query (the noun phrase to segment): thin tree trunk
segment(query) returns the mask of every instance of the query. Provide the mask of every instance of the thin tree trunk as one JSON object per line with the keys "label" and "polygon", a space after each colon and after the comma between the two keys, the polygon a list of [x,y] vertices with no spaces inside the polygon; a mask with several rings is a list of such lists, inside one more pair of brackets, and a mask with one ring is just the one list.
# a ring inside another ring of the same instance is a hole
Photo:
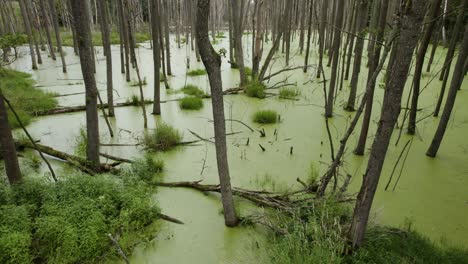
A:
{"label": "thin tree trunk", "polygon": [[217,162],[221,191],[221,196],[225,221],[226,226],[231,227],[236,226],[239,222],[236,214],[231,187],[227,155],[227,151],[225,129],[224,105],[223,101],[222,88],[221,72],[220,68],[221,64],[221,57],[215,51],[211,45],[208,34],[208,20],[210,0],[198,0],[197,11],[196,34],[196,38],[203,62],[207,70],[210,83],[213,108],[213,114],[215,134],[215,142]]}
{"label": "thin tree trunk", "polygon": [[33,39],[31,29],[27,12],[24,0],[19,0],[21,14],[22,14],[24,26],[26,33],[28,37],[29,47],[31,58],[32,64],[32,68],[33,70],[37,70],[38,68],[33,45]]}
{"label": "thin tree trunk", "polygon": [[[58,20],[57,14],[55,6],[54,0],[48,0],[52,24],[54,29],[55,33],[57,48],[61,58],[62,67],[62,71],[63,73],[67,73],[67,68],[65,59],[65,55],[63,51],[62,43],[60,34],[60,30]],[[74,36],[74,41],[76,38],[76,36]]]}
{"label": "thin tree trunk", "polygon": [[86,105],[87,151],[87,160],[96,171],[100,171],[99,152],[99,129],[98,120],[97,97],[97,89],[96,82],[93,70],[94,68],[92,64],[94,55],[91,48],[92,45],[91,32],[89,21],[90,14],[87,6],[80,1],[71,1],[71,6],[78,42],[80,62],[81,67],[86,90]]}
{"label": "thin tree trunk", "polygon": [[236,59],[236,63],[239,68],[240,78],[240,86],[242,87],[247,84],[247,76],[245,72],[244,59],[243,53],[242,38],[242,29],[241,16],[243,15],[240,9],[238,2],[240,0],[230,0],[233,19],[234,46]]}
{"label": "thin tree trunk", "polygon": [[325,50],[325,30],[327,26],[327,12],[329,1],[330,0],[323,0],[322,2],[321,13],[321,17],[319,33],[319,60],[317,73],[316,78],[320,78],[323,66],[323,57]]}
{"label": "thin tree trunk", "polygon": [[[159,12],[158,7],[157,0],[151,0],[151,21],[153,44],[153,49],[154,71],[154,95],[153,110],[152,115],[161,115],[160,96],[160,69],[161,65],[160,48],[160,43],[158,38],[159,32],[158,26],[160,22],[159,19]],[[188,41],[185,45],[189,45]]]}
{"label": "thin tree trunk", "polygon": [[165,29],[164,30],[165,34],[166,60],[166,74],[170,76],[172,75],[171,62],[171,58],[170,60],[171,55],[170,50],[170,34],[169,29],[170,31],[169,24],[169,17],[168,0],[163,0],[165,14],[164,17],[164,25]]}
{"label": "thin tree trunk", "polygon": [[112,56],[110,38],[110,33],[108,17],[108,13],[107,4],[105,0],[96,0],[97,2],[98,8],[100,12],[99,18],[101,26],[104,54],[106,57],[106,70],[107,92],[107,102],[109,106],[108,111],[108,117],[114,117],[115,115],[113,97],[113,73]]}
{"label": "thin tree trunk", "polygon": [[43,17],[44,29],[45,30],[51,58],[55,61],[56,59],[56,57],[52,41],[52,39],[50,31],[50,20],[46,10],[47,10],[45,2],[45,0],[40,0],[40,9],[42,17]]}
{"label": "thin tree trunk", "polygon": [[468,58],[468,24],[465,25],[465,29],[463,41],[455,68],[453,74],[450,87],[445,105],[439,124],[433,139],[429,148],[425,154],[430,157],[435,157],[438,151],[447,127],[455,102],[458,91],[461,86],[464,79],[465,63]]}
{"label": "thin tree trunk", "polygon": [[418,39],[418,35],[420,31],[427,1],[425,0],[413,0],[410,5],[402,7],[403,9],[396,26],[401,28],[399,39],[393,49],[395,56],[395,60],[388,72],[388,80],[385,91],[381,117],[372,148],[363,182],[359,193],[357,199],[349,235],[352,241],[353,247],[360,247],[363,242],[367,226],[370,211],[379,180],[392,133],[401,109],[401,100],[414,50],[417,44]]}

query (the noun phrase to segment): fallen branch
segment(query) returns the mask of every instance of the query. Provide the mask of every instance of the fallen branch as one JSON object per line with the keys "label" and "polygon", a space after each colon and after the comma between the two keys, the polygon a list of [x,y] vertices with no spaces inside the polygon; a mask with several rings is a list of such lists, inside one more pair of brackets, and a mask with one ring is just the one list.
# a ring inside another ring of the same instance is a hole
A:
{"label": "fallen branch", "polygon": [[182,221],[167,215],[160,213],[159,212],[158,216],[160,219],[174,223],[179,224],[184,224],[184,222],[182,222]]}
{"label": "fallen branch", "polygon": [[104,153],[99,153],[99,155],[108,159],[125,163],[134,163],[134,161],[132,160],[122,158],[114,156]]}
{"label": "fallen branch", "polygon": [[106,235],[108,236],[108,237],[112,242],[116,248],[117,251],[120,256],[124,259],[127,264],[131,264],[130,263],[128,259],[128,258],[120,246],[116,238],[114,238],[110,233]]}

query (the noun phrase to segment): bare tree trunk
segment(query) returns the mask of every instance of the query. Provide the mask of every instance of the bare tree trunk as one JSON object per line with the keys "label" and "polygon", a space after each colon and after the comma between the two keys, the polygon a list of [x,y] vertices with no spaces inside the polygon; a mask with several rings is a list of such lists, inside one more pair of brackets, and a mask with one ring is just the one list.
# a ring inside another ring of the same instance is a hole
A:
{"label": "bare tree trunk", "polygon": [[42,58],[40,50],[38,41],[36,38],[35,20],[33,14],[31,5],[33,4],[28,1],[24,1],[26,11],[28,18],[29,23],[31,30],[32,36],[36,51],[37,58],[37,62],[38,64],[42,64]]}
{"label": "bare tree trunk", "polygon": [[47,10],[46,5],[44,0],[40,0],[40,8],[41,14],[43,18],[44,30],[45,30],[49,48],[50,55],[53,61],[54,60],[55,62],[56,58],[56,57],[52,41],[52,39],[50,31],[50,20],[46,10]]}
{"label": "bare tree trunk", "polygon": [[397,22],[397,27],[401,28],[399,39],[393,49],[395,56],[395,60],[388,72],[389,77],[386,87],[382,108],[382,112],[369,159],[368,164],[361,188],[357,198],[351,227],[349,233],[353,247],[359,247],[363,244],[364,237],[373,200],[378,184],[391,136],[401,110],[401,100],[404,88],[406,82],[413,53],[418,41],[418,35],[420,31],[427,1],[425,0],[414,0],[407,6],[402,6],[402,12],[397,19],[402,20]]}
{"label": "bare tree trunk", "polygon": [[329,0],[322,0],[321,15],[321,20],[319,26],[320,26],[319,31],[319,61],[318,65],[319,69],[317,71],[317,78],[320,78],[323,66],[323,57],[325,50],[325,30],[327,26],[327,12]]}
{"label": "bare tree trunk", "polygon": [[367,32],[366,30],[367,26],[368,16],[368,0],[360,1],[358,15],[356,19],[358,20],[358,35],[355,48],[354,55],[355,53],[354,60],[352,77],[351,79],[350,92],[345,110],[350,111],[355,111],[355,104],[359,77],[361,66],[363,49],[364,47],[364,38]]}
{"label": "bare tree trunk", "polygon": [[92,52],[91,45],[92,47],[91,31],[89,21],[90,15],[86,4],[84,4],[80,1],[71,1],[71,6],[78,42],[80,61],[82,72],[86,90],[86,121],[87,127],[87,159],[95,171],[100,171],[99,152],[99,129],[98,120],[97,97],[97,88],[94,74],[93,59],[94,54]]}
{"label": "bare tree trunk", "polygon": [[[55,6],[54,0],[48,0],[51,17],[52,24],[55,32],[57,48],[61,58],[62,68],[63,73],[67,73],[67,68],[65,59],[65,55],[63,51],[59,25],[58,20],[57,14]],[[76,38],[76,37],[77,36],[73,37]]]}
{"label": "bare tree trunk", "polygon": [[431,3],[431,7],[427,16],[424,30],[419,47],[417,51],[415,68],[413,80],[413,92],[411,106],[409,115],[408,134],[414,135],[416,128],[416,124],[417,110],[420,91],[420,86],[422,71],[426,53],[431,37],[433,34],[433,30],[436,22],[436,18],[440,8],[441,0],[433,0]]}
{"label": "bare tree trunk", "polygon": [[335,20],[334,24],[335,26],[333,42],[333,50],[332,69],[328,95],[325,114],[326,117],[332,117],[333,113],[334,97],[337,80],[337,76],[340,52],[341,34],[341,29],[343,22],[344,0],[337,0],[336,5],[337,3],[337,11]]}
{"label": "bare tree trunk", "polygon": [[171,62],[171,58],[170,60],[171,55],[170,50],[170,34],[169,29],[170,31],[169,24],[169,15],[168,0],[163,0],[164,8],[165,12],[164,19],[164,25],[165,29],[164,30],[165,34],[166,62],[166,74],[170,76],[172,75]]}
{"label": "bare tree trunk", "polygon": [[35,55],[33,44],[33,39],[31,29],[27,12],[24,0],[19,0],[21,14],[22,14],[25,31],[28,37],[29,47],[32,63],[32,68],[33,70],[37,70],[38,68]]}
{"label": "bare tree trunk", "polygon": [[[159,19],[159,13],[157,0],[151,0],[151,21],[153,44],[153,49],[154,71],[154,95],[153,110],[152,115],[161,115],[160,96],[160,69],[161,65],[160,48],[160,43],[158,38],[159,32],[158,26],[160,22]],[[185,45],[189,45],[188,41]]]}
{"label": "bare tree trunk", "polygon": [[242,42],[242,27],[241,18],[242,12],[240,12],[240,8],[238,2],[240,0],[230,0],[231,6],[231,10],[233,18],[232,20],[234,39],[233,37],[234,42],[234,46],[237,66],[239,67],[240,77],[240,85],[241,87],[247,84],[247,76],[245,72],[244,60]]}
{"label": "bare tree trunk", "polygon": [[468,58],[468,23],[465,27],[465,31],[463,41],[455,68],[453,74],[450,87],[445,105],[439,124],[433,139],[429,148],[426,153],[427,156],[434,157],[436,156],[446,130],[455,102],[458,91],[461,86],[464,79],[465,63]]}
{"label": "bare tree trunk", "polygon": [[125,0],[118,0],[118,5],[120,17],[122,21],[120,25],[121,25],[122,37],[124,49],[125,66],[126,82],[130,82],[131,79],[130,74],[130,52],[129,41],[131,41],[129,38],[128,30],[129,30],[126,23],[125,24],[126,18],[126,13],[123,7],[123,2],[121,2]]}
{"label": "bare tree trunk", "polygon": [[312,29],[312,21],[314,4],[314,0],[311,0],[309,4],[309,11],[307,23],[307,39],[306,50],[304,66],[303,72],[306,73],[308,69],[309,60],[310,50],[311,41]]}
{"label": "bare tree trunk", "polygon": [[105,0],[96,0],[97,2],[98,8],[100,12],[99,18],[101,26],[104,54],[106,57],[106,64],[107,96],[107,102],[109,106],[108,111],[108,116],[113,117],[115,116],[113,97],[113,73],[112,56],[110,38],[110,34],[107,4]]}
{"label": "bare tree trunk", "polygon": [[201,57],[207,70],[210,83],[213,108],[213,114],[215,134],[215,142],[218,171],[220,183],[224,217],[226,226],[231,227],[235,226],[239,223],[235,210],[230,180],[227,153],[225,130],[224,103],[223,102],[222,87],[221,72],[220,68],[221,64],[221,57],[215,51],[211,45],[208,34],[208,20],[210,0],[198,0],[196,30],[196,39],[200,52]]}
{"label": "bare tree trunk", "polygon": [[17,158],[15,145],[8,120],[7,110],[3,98],[3,94],[0,88],[0,156],[4,159],[6,174],[10,184],[15,184],[21,182],[22,177]]}

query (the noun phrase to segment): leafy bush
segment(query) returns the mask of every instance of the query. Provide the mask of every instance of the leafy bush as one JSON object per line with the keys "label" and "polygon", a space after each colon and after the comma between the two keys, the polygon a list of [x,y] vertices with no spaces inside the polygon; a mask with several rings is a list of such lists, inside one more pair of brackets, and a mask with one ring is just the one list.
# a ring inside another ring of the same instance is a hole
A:
{"label": "leafy bush", "polygon": [[252,69],[249,67],[244,67],[245,74],[248,76],[251,76],[252,74]]}
{"label": "leafy bush", "polygon": [[171,126],[162,122],[154,131],[145,134],[143,142],[147,148],[154,150],[159,150],[164,151],[169,150],[175,147],[182,140],[182,136],[180,132]]}
{"label": "leafy bush", "polygon": [[204,97],[205,95],[204,91],[200,89],[200,88],[196,86],[191,84],[188,84],[186,85],[180,89],[184,94],[192,96],[200,97]]}
{"label": "leafy bush", "polygon": [[180,108],[186,110],[198,110],[202,108],[203,106],[203,101],[201,98],[197,97],[192,97],[185,97],[181,99],[180,98],[179,104]]}
{"label": "leafy bush", "polygon": [[264,124],[269,124],[276,123],[278,119],[278,115],[276,111],[270,110],[263,110],[255,113],[253,117],[253,121],[257,123]]}
{"label": "leafy bush", "polygon": [[265,98],[265,86],[264,84],[260,82],[255,80],[248,83],[245,89],[245,93],[250,97],[254,97],[262,99]]}
{"label": "leafy bush", "polygon": [[188,76],[197,76],[206,75],[207,73],[205,69],[197,69],[189,71],[187,73]]}
{"label": "leafy bush", "polygon": [[[107,257],[115,257],[117,254],[113,246],[109,241],[107,234],[120,235],[119,242],[125,252],[130,252],[136,243],[154,234],[154,230],[150,230],[150,226],[158,217],[159,211],[150,194],[150,187],[136,177],[131,177],[138,172],[133,167],[119,176],[98,175],[93,177],[83,175],[74,175],[55,183],[29,179],[18,185],[10,187],[2,186],[0,190],[0,199],[2,203],[0,207],[0,263],[93,263],[100,262]],[[142,162],[146,166],[152,165]]]}
{"label": "leafy bush", "polygon": [[164,163],[162,160],[158,159],[154,159],[150,154],[146,154],[143,158],[135,161],[131,166],[132,172],[136,175],[142,180],[146,182],[151,182],[151,181],[155,175],[160,174],[164,169]]}
{"label": "leafy bush", "polygon": [[79,134],[75,137],[74,148],[74,153],[78,156],[82,157],[86,157],[87,145],[88,139],[87,141],[87,136],[86,131],[84,127],[81,127],[79,131]]}
{"label": "leafy bush", "polygon": [[298,96],[300,95],[300,91],[298,89],[290,88],[281,88],[279,92],[279,97],[283,99],[294,99]]}

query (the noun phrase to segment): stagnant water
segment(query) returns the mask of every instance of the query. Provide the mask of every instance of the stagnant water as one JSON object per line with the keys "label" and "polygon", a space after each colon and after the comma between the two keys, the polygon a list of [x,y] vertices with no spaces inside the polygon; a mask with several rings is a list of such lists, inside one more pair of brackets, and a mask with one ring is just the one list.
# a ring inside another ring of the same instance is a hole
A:
{"label": "stagnant water", "polygon": [[[287,82],[296,84],[301,93],[298,100],[281,100],[276,95],[263,100],[248,97],[242,94],[225,96],[226,117],[243,121],[255,129],[264,128],[267,136],[262,139],[257,131],[252,132],[243,125],[227,121],[227,132],[241,132],[228,137],[228,156],[233,185],[253,189],[267,189],[279,191],[301,187],[295,178],[305,179],[310,171],[311,163],[323,173],[330,161],[330,149],[323,116],[323,96],[322,85],[315,77],[315,67],[306,74],[300,70],[285,72],[266,84],[271,86],[287,78]],[[393,182],[388,192],[383,190],[396,161],[407,141],[413,138],[402,133],[399,144],[394,146],[400,131],[395,129],[372,211],[371,223],[399,226],[410,220],[414,228],[434,240],[467,247],[468,240],[468,143],[465,139],[468,132],[468,85],[466,81],[458,95],[455,109],[437,159],[427,158],[425,153],[438,123],[438,118],[428,117],[418,123],[418,129],[397,186],[392,192]],[[202,195],[192,190],[159,188],[154,195],[163,212],[184,221],[185,225],[163,223],[161,232],[149,243],[136,249],[131,258],[131,263],[236,263],[257,260],[255,248],[267,246],[262,231],[249,228],[225,228],[218,195]],[[209,142],[194,146],[180,147],[173,151],[157,154],[167,163],[163,181],[180,181],[201,180],[205,183],[218,183],[214,146]],[[69,74],[62,74],[60,63],[47,58],[38,71],[31,72],[29,56],[22,57],[10,67],[31,73],[41,89],[62,94],[84,92],[79,60],[70,48],[66,48]],[[75,140],[85,123],[85,112],[37,118],[27,129],[44,144],[66,152],[73,153]],[[201,111],[181,111],[177,102],[163,103],[161,117],[149,116],[149,129],[154,129],[160,120],[168,123],[182,131],[186,140],[197,139],[188,132],[188,128],[204,137],[213,137],[211,100],[206,99]],[[135,143],[144,134],[141,108],[135,107],[116,108],[116,118],[111,120],[116,136],[110,139],[103,117],[100,118],[101,141],[105,143]],[[353,175],[349,190],[350,194],[358,191],[378,119],[384,90],[380,80],[376,88],[374,112],[366,156],[359,157],[352,154],[360,127],[360,123],[348,144],[342,172]],[[202,63],[196,61],[195,53],[184,45],[178,50],[175,40],[175,36],[171,36],[172,68],[174,76],[168,78],[172,89],[181,88],[185,83],[194,84],[209,92],[207,76],[185,77],[187,54],[190,59],[191,69],[203,68]],[[349,82],[345,81],[335,103],[335,116],[329,121],[336,149],[353,115],[342,110],[348,96]],[[113,46],[115,101],[122,102],[138,92],[138,87],[130,87],[120,72],[119,47]],[[152,52],[148,43],[144,43],[137,52],[142,75],[149,83],[144,88],[145,98],[152,98],[153,76]],[[435,106],[441,83],[436,77],[421,94],[419,118],[429,116]],[[281,123],[259,127],[251,121],[252,113],[262,109],[274,109],[281,115]],[[126,158],[142,157],[144,150],[140,147],[102,147],[102,151]],[[232,70],[224,57],[222,67],[224,89],[236,87],[239,77],[238,70]],[[97,82],[103,98],[105,100],[105,63],[101,49],[97,48]],[[422,87],[426,85],[439,70],[446,51],[441,48],[437,52],[432,74],[423,74]],[[61,106],[80,105],[84,103],[84,94],[58,97]],[[292,47],[291,66],[303,65],[304,56],[298,53],[298,46],[296,42]],[[247,66],[251,60],[251,36],[247,35],[244,39]],[[279,54],[273,65],[271,72],[284,68],[284,54]],[[361,73],[359,96],[362,96],[367,70],[364,63]],[[239,209],[243,215],[261,209],[243,204]],[[162,100],[180,97],[180,94],[168,93],[162,88]],[[214,49],[228,48],[228,39],[221,39]],[[316,64],[317,47],[313,46],[311,63]],[[405,106],[411,81],[402,102]],[[57,161],[52,164],[57,168],[63,165]],[[330,68],[326,68],[326,77],[330,77]],[[267,150],[261,150],[257,144],[262,144]],[[136,74],[132,71],[132,79],[136,81]],[[147,112],[151,113],[151,106],[147,105]],[[394,177],[399,175],[399,166]]]}

